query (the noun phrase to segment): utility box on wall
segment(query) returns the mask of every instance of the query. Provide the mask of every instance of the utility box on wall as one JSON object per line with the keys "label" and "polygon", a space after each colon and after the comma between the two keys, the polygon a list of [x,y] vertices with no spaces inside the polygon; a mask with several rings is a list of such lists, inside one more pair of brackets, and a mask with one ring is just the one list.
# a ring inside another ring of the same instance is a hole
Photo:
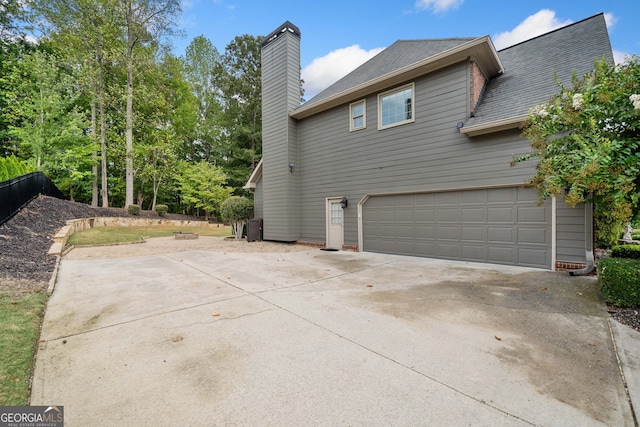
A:
{"label": "utility box on wall", "polygon": [[259,241],[263,241],[263,234],[262,229],[263,221],[260,217],[256,219],[249,219],[247,226],[247,242]]}

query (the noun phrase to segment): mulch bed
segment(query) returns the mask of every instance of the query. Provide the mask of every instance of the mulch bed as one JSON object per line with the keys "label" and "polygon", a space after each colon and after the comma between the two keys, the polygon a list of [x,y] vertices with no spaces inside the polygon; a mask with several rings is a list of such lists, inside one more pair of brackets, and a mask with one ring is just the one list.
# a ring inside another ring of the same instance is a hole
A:
{"label": "mulch bed", "polygon": [[[92,207],[85,204],[67,201],[49,197],[38,197],[33,200],[9,220],[0,226],[0,292],[7,292],[13,295],[23,295],[27,293],[46,289],[55,267],[56,258],[47,254],[53,242],[52,237],[61,228],[66,225],[66,220],[94,217],[132,217],[124,209]],[[172,214],[167,214],[162,219],[178,219],[199,220],[191,216]],[[142,211],[138,217],[149,217],[158,218],[156,212]]]}
{"label": "mulch bed", "polygon": [[[18,296],[46,289],[55,267],[56,257],[47,255],[52,243],[52,236],[71,219],[94,217],[131,217],[124,209],[92,207],[88,205],[49,197],[38,197],[32,201],[12,218],[0,227],[0,292],[6,292]],[[630,308],[620,308],[608,304],[608,310],[612,317],[622,323],[640,331],[640,307]],[[202,220],[201,218],[176,214],[167,214],[163,219]],[[138,216],[158,218],[156,212],[144,211]]]}

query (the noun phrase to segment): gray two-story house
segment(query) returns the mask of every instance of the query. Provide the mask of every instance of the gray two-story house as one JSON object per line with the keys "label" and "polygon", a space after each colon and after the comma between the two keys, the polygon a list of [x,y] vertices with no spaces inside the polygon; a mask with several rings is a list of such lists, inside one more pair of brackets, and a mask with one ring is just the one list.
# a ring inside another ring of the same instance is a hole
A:
{"label": "gray two-story house", "polygon": [[489,35],[481,37],[398,41],[304,104],[300,104],[300,30],[288,21],[264,39],[262,49],[263,157],[245,187],[255,189],[255,218],[262,218],[264,240],[311,243],[322,247],[546,268],[576,268],[587,263],[592,239],[591,205],[571,207],[555,197],[538,206],[535,191],[522,185],[535,174],[534,160],[511,166],[513,157],[531,151],[529,142],[521,136],[520,126],[526,121],[529,108],[546,101],[559,90],[555,79],[569,85],[573,72],[580,76],[592,70],[596,57],[614,61],[604,18],[602,13],[497,52]]}

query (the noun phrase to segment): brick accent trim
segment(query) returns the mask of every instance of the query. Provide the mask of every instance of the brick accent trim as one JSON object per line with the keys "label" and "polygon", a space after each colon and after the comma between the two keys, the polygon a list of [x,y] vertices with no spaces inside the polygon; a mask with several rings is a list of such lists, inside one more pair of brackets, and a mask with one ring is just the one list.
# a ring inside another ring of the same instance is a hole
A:
{"label": "brick accent trim", "polygon": [[298,245],[313,247],[322,248],[326,247],[326,243],[324,242],[315,242],[301,241],[297,241],[296,244],[300,244]]}
{"label": "brick accent trim", "polygon": [[555,265],[556,269],[556,271],[564,271],[577,270],[582,269],[586,267],[586,263],[567,262],[563,261],[556,261]]}
{"label": "brick accent trim", "polygon": [[487,79],[486,78],[475,61],[471,59],[470,64],[470,108],[471,116],[473,117],[476,108],[483,93],[487,83]]}
{"label": "brick accent trim", "polygon": [[347,251],[352,251],[359,252],[359,247],[356,243],[356,245],[349,245],[343,244],[342,246],[342,250]]}

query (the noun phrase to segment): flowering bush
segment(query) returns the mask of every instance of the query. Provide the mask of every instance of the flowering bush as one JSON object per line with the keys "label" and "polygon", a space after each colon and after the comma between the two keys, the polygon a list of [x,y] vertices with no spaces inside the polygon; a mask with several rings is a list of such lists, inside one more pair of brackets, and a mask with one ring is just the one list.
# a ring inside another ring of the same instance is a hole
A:
{"label": "flowering bush", "polygon": [[579,110],[582,106],[584,102],[584,98],[582,94],[581,93],[577,93],[573,95],[572,101],[572,105],[575,110]]}
{"label": "flowering bush", "polygon": [[[538,190],[539,199],[543,200],[552,195],[565,197],[567,203],[574,206],[582,202],[594,202],[596,210],[596,238],[599,229],[620,229],[617,225],[628,221],[637,208],[640,192],[640,57],[634,56],[618,67],[603,60],[596,61],[594,71],[581,78],[574,76],[573,87],[569,88],[559,84],[560,91],[548,103],[536,106],[529,111],[529,119],[523,130],[523,135],[529,139],[533,149],[532,153],[514,158],[514,164],[534,158],[539,160],[537,171],[529,183]],[[608,246],[619,237],[602,236],[601,244]]]}

